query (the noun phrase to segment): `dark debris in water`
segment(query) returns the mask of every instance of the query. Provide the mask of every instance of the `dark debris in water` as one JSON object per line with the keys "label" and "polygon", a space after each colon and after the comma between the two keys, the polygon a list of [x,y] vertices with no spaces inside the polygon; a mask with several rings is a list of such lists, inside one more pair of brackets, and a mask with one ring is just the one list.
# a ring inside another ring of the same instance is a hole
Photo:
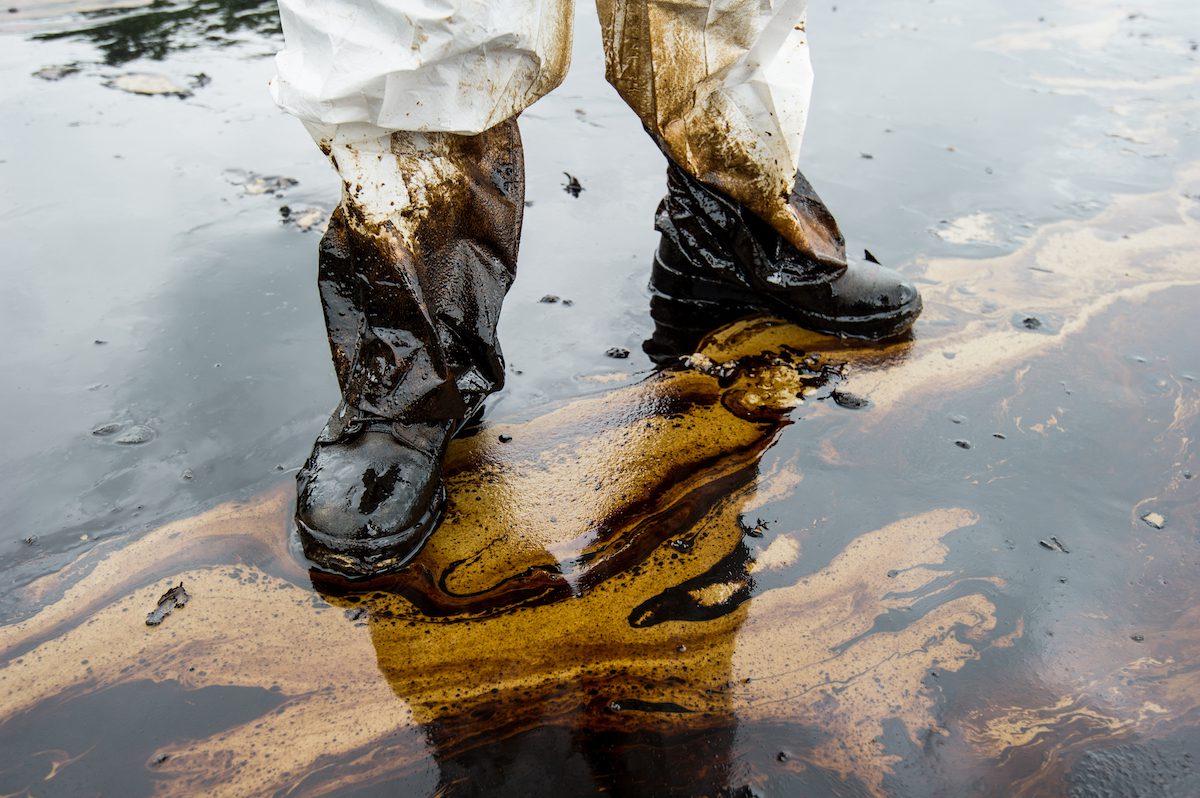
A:
{"label": "dark debris in water", "polygon": [[852,393],[838,390],[833,390],[830,396],[837,405],[844,408],[855,410],[864,409],[870,405],[869,399]]}
{"label": "dark debris in water", "polygon": [[972,445],[969,441],[961,439],[954,442],[956,447],[966,450],[972,449]]}
{"label": "dark debris in water", "polygon": [[617,359],[624,359],[628,358],[631,351],[623,347],[612,347],[605,351],[606,357]]}
{"label": "dark debris in water", "polygon": [[562,173],[567,177],[567,181],[564,187],[564,191],[573,197],[578,198],[584,190],[579,180],[574,176],[566,172]]}
{"label": "dark debris in water", "polygon": [[765,532],[769,531],[769,522],[761,518],[756,518],[755,523],[751,525],[739,518],[739,525],[743,533],[749,537],[762,538]]}
{"label": "dark debris in water", "polygon": [[1057,334],[1059,327],[1055,320],[1046,315],[1023,312],[1018,312],[1012,318],[1012,323],[1015,328],[1022,331],[1051,335]]}
{"label": "dark debris in water", "polygon": [[1070,553],[1063,543],[1055,536],[1050,536],[1049,540],[1039,540],[1039,545],[1047,550],[1060,552],[1066,554]]}
{"label": "dark debris in water", "polygon": [[167,590],[158,600],[157,607],[147,615],[145,623],[149,626],[156,626],[162,623],[164,619],[176,609],[184,607],[188,603],[190,596],[181,582],[180,584]]}

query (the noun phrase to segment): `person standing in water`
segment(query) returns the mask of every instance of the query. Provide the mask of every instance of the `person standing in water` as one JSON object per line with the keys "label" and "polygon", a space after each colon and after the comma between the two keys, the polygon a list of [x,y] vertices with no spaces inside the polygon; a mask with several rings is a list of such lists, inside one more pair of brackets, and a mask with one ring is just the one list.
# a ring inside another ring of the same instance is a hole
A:
{"label": "person standing in water", "polygon": [[[306,555],[319,566],[349,576],[371,576],[401,567],[415,555],[439,523],[446,501],[440,470],[449,441],[505,378],[496,329],[503,299],[514,278],[524,202],[524,172],[517,118],[522,111],[561,83],[569,66],[573,0],[278,0],[285,40],[270,89],[278,105],[301,120],[342,179],[342,196],[320,245],[318,281],[341,399],[299,474],[296,519]],[[902,335],[922,310],[919,292],[897,273],[874,263],[848,264],[838,223],[797,168],[812,87],[804,0],[597,0],[606,57],[606,77],[633,110],[668,160],[667,191],[655,219],[661,238],[649,279],[656,298],[692,313],[679,332],[695,337],[724,318],[766,311],[818,332],[874,340]]]}

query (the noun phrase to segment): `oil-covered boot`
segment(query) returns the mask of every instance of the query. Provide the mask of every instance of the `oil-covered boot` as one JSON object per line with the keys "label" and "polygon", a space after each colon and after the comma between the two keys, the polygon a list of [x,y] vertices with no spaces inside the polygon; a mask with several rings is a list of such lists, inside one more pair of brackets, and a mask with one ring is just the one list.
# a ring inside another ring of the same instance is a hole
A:
{"label": "oil-covered boot", "polygon": [[478,135],[398,133],[373,141],[320,140],[343,179],[343,198],[320,245],[319,286],[342,399],[297,476],[298,492],[296,519],[305,554],[321,568],[354,577],[378,575],[406,564],[439,524],[446,503],[440,469],[449,441],[479,407],[486,396],[503,385],[504,364],[495,333],[503,299],[515,275],[524,191],[520,139],[514,119]]}
{"label": "oil-covered boot", "polygon": [[802,174],[798,174],[788,204],[813,228],[823,230],[837,257],[817,257],[798,249],[750,210],[698,181],[672,162],[668,167],[668,193],[659,206],[655,223],[662,236],[654,261],[650,285],[652,290],[651,311],[657,326],[655,338],[646,347],[650,354],[691,346],[704,334],[724,322],[752,313],[769,312],[810,330],[839,336],[876,340],[902,335],[912,326],[923,306],[916,287],[896,272],[871,262],[845,264],[843,239],[835,220]]}

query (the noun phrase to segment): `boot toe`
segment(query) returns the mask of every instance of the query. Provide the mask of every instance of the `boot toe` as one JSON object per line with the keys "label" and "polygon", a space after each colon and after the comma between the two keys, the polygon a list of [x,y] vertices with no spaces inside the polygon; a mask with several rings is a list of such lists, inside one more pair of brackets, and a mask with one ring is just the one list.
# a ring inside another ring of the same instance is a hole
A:
{"label": "boot toe", "polygon": [[922,310],[921,296],[915,285],[894,270],[873,263],[865,262],[851,265],[838,277],[819,289],[815,287],[798,297],[794,307],[802,325],[818,331],[843,336],[876,340],[899,336],[910,329]]}
{"label": "boot toe", "polygon": [[445,503],[438,460],[427,453],[405,446],[386,432],[366,432],[347,442],[317,443],[309,459],[298,475],[298,496],[296,518],[305,553],[317,566],[352,576],[374,575],[403,566],[421,547],[438,522]]}

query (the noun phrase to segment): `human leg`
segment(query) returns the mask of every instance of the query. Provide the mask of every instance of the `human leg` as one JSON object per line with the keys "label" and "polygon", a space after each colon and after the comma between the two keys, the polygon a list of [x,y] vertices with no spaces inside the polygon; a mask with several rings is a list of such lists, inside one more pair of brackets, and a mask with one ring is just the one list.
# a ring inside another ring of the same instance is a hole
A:
{"label": "human leg", "polygon": [[457,0],[452,8],[402,0],[360,3],[281,0],[287,42],[272,89],[281,105],[302,119],[342,179],[342,198],[319,249],[319,286],[342,399],[298,476],[297,520],[306,553],[317,565],[349,575],[373,575],[399,566],[411,558],[436,527],[445,503],[439,469],[448,441],[490,392],[503,385],[504,367],[495,332],[502,300],[514,277],[523,205],[523,168],[516,114],[563,79],[569,53],[570,4],[564,0]]}
{"label": "human leg", "polygon": [[713,320],[715,311],[767,310],[823,332],[868,338],[888,337],[906,331],[921,309],[919,293],[895,273],[867,263],[847,268],[843,237],[833,216],[797,168],[812,85],[805,16],[807,0],[597,0],[606,49],[607,77],[638,116],[670,161],[668,191],[655,221],[663,236],[651,283],[660,297],[692,306],[698,319]]}

